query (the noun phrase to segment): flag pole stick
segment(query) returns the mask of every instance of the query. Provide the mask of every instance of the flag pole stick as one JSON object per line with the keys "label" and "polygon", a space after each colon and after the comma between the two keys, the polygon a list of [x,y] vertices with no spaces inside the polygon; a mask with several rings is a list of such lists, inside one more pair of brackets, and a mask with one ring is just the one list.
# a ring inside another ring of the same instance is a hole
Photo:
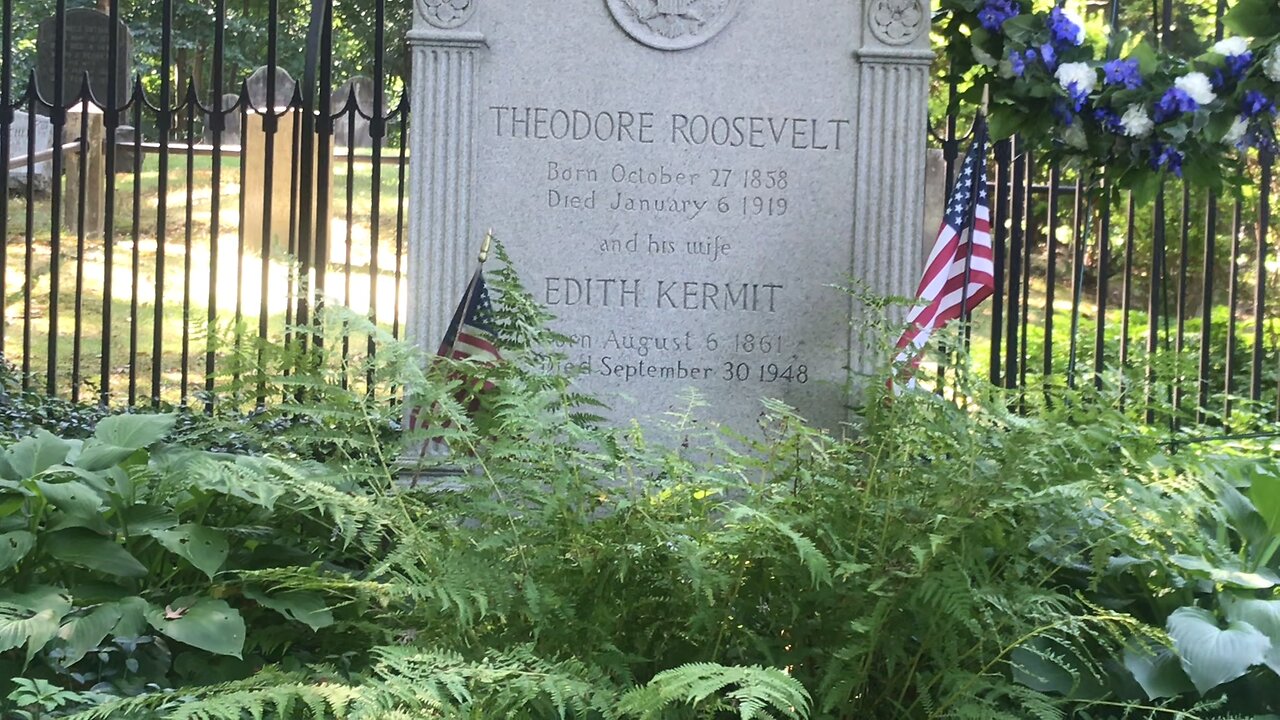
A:
{"label": "flag pole stick", "polygon": [[[965,251],[965,267],[961,301],[961,315],[964,337],[963,346],[967,355],[971,347],[972,327],[972,312],[968,305],[972,269],[971,265],[974,247],[974,238],[977,223],[976,212],[978,197],[981,190],[980,184],[985,182],[986,172],[974,172],[966,217],[968,232]],[[981,164],[985,167],[986,159],[985,155],[987,140],[986,109],[989,90],[984,90],[983,105],[975,121],[975,132],[974,143],[981,143],[983,154]]]}

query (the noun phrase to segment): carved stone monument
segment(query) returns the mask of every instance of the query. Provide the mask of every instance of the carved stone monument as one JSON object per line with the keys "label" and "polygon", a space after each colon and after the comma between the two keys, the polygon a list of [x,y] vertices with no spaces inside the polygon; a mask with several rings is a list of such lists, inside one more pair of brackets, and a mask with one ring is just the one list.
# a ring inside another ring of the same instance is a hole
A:
{"label": "carved stone monument", "polygon": [[[114,106],[121,107],[126,103],[132,89],[130,82],[131,59],[133,55],[131,36],[123,22],[117,21],[113,27],[109,14],[90,8],[74,8],[66,11],[64,18],[61,106],[70,106],[80,95],[86,73],[93,98],[98,105],[107,105],[112,66],[111,59],[112,32],[115,33],[116,56],[114,66]],[[47,102],[55,102],[55,79],[57,75],[57,18],[46,18],[38,26],[36,78],[40,94]],[[37,104],[40,112],[47,113],[47,109]]]}
{"label": "carved stone monument", "polygon": [[859,310],[841,287],[854,280],[882,294],[910,295],[921,267],[929,49],[927,0],[816,0],[806,3],[728,0],[415,0],[411,142],[413,188],[410,221],[411,334],[427,349],[438,345],[472,268],[480,237],[488,227],[505,243],[530,290],[558,316],[556,328],[571,339],[570,366],[581,370],[580,386],[611,403],[615,419],[652,418],[680,406],[688,387],[710,400],[712,418],[743,430],[753,426],[765,397],[784,399],[817,423],[831,425],[845,418],[850,375],[868,363],[854,323]]}

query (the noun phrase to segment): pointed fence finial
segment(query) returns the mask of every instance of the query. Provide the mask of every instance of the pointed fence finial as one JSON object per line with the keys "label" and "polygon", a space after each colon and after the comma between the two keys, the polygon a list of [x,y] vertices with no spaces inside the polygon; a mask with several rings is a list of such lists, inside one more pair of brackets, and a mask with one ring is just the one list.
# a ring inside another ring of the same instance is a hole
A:
{"label": "pointed fence finial", "polygon": [[486,234],[482,244],[478,258],[479,263],[483,265],[487,260],[489,256],[493,235],[492,228]]}

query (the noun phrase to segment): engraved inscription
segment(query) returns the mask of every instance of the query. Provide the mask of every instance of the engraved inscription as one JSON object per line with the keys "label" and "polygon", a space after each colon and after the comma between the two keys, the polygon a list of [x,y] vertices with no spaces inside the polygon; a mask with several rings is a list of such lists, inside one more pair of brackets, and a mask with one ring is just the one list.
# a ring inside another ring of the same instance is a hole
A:
{"label": "engraved inscription", "polygon": [[740,0],[607,0],[607,4],[617,23],[633,38],[644,45],[663,50],[684,50],[705,43],[725,28],[732,20],[739,8]]}

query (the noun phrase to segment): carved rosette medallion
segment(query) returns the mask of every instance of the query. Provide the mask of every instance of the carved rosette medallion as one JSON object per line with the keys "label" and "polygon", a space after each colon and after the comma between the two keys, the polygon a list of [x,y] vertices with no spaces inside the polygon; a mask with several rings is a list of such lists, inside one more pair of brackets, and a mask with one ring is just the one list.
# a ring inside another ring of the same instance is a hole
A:
{"label": "carved rosette medallion", "polygon": [[898,46],[909,44],[918,38],[925,28],[926,15],[922,0],[873,0],[869,5],[869,25],[873,35],[881,42],[887,45]]}
{"label": "carved rosette medallion", "polygon": [[617,23],[635,40],[645,45],[662,50],[684,50],[703,44],[723,30],[733,20],[743,0],[607,0],[608,6]]}
{"label": "carved rosette medallion", "polygon": [[443,29],[452,29],[457,28],[466,23],[474,13],[475,7],[475,0],[417,0],[417,5],[420,13],[429,24],[435,27]]}

